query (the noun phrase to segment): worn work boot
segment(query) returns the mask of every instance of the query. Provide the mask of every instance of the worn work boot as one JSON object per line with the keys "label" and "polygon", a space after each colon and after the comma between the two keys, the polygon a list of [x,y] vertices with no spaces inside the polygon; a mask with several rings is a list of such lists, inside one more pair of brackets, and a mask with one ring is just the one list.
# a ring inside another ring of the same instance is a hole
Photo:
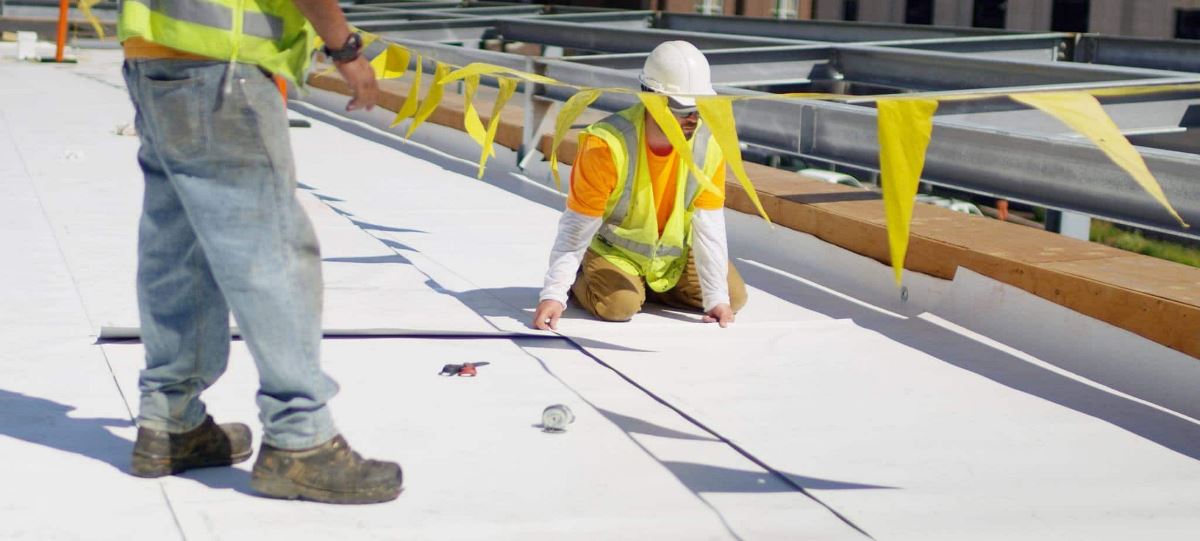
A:
{"label": "worn work boot", "polygon": [[292,451],[275,448],[263,443],[252,472],[251,485],[255,490],[267,496],[286,499],[300,499],[325,503],[358,504],[385,502],[397,498],[402,488],[402,471],[397,463],[364,459],[350,447],[343,437],[339,435],[322,445],[306,450]]}
{"label": "worn work boot", "polygon": [[252,453],[251,446],[251,432],[247,425],[239,423],[217,425],[209,415],[198,428],[184,433],[172,433],[140,427],[132,455],[132,472],[135,476],[152,478],[176,474],[190,469],[231,465],[248,459]]}

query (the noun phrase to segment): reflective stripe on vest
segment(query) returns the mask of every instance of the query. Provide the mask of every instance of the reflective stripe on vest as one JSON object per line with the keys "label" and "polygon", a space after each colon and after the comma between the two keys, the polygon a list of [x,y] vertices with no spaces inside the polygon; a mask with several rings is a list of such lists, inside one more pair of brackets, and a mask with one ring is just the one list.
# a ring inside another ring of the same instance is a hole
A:
{"label": "reflective stripe on vest", "polygon": [[[124,0],[141,4],[152,11],[177,20],[224,30],[232,30],[234,13],[230,7],[207,0]],[[269,14],[247,10],[244,14],[243,27],[243,34],[274,41],[282,39],[284,31],[284,21],[280,18]]]}
{"label": "reflective stripe on vest", "polygon": [[255,65],[287,79],[300,87],[304,87],[304,76],[309,65],[315,32],[292,0],[123,0],[118,21],[118,38],[123,41],[134,36],[180,51],[218,60],[228,60]]}
{"label": "reflective stripe on vest", "polygon": [[[706,125],[701,125],[699,129],[694,133],[693,137],[694,143],[692,149],[692,157],[699,167],[703,168],[707,161],[707,155],[708,145],[711,135]],[[693,205],[701,189],[700,183],[694,176],[689,173],[688,181],[686,184],[684,201],[689,208]]]}
{"label": "reflective stripe on vest", "polygon": [[[628,211],[632,195],[631,180],[636,177],[637,163],[637,158],[632,156],[626,160],[626,171],[624,187],[620,197],[612,213],[617,223],[621,223]],[[638,136],[636,126],[626,118],[616,113],[601,121],[612,125],[624,138],[626,149],[636,148]],[[615,151],[610,148],[610,152]],[[627,149],[626,154],[630,154]]]}
{"label": "reflective stripe on vest", "polygon": [[671,257],[681,257],[684,251],[678,247],[672,246],[659,246],[656,253],[654,246],[621,237],[616,232],[617,226],[611,223],[606,223],[600,227],[599,237],[609,244],[613,246],[619,247],[651,259],[656,256]]}

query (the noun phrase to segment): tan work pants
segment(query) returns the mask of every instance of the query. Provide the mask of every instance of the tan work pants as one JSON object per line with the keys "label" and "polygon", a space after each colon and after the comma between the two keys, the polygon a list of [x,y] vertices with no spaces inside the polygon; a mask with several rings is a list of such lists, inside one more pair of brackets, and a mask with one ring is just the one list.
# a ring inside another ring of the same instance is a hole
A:
{"label": "tan work pants", "polygon": [[[687,265],[675,287],[663,293],[655,292],[647,286],[643,277],[627,273],[589,249],[584,256],[579,272],[571,290],[576,302],[598,318],[609,321],[626,321],[632,318],[647,300],[672,307],[699,311],[703,310],[701,287],[693,256],[689,253]],[[728,284],[731,308],[736,312],[744,306],[747,296],[745,283],[730,261],[728,275]]]}

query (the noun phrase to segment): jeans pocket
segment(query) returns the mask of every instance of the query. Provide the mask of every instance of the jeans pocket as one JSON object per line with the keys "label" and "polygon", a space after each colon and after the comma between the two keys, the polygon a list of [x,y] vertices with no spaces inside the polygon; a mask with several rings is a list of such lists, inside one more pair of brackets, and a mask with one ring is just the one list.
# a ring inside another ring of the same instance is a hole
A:
{"label": "jeans pocket", "polygon": [[170,162],[186,161],[197,157],[206,151],[208,143],[207,124],[203,115],[200,96],[205,86],[199,77],[170,78],[159,76],[147,76],[145,88],[145,105],[150,113],[155,133],[156,146]]}

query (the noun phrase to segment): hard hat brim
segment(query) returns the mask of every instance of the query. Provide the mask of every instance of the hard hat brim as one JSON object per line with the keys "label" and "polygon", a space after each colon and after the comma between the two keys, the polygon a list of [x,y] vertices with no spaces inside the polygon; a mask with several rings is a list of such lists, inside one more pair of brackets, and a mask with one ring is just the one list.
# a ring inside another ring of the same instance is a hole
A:
{"label": "hard hat brim", "polygon": [[687,96],[679,96],[667,94],[669,101],[669,105],[676,109],[685,108],[696,108],[696,101],[695,97]]}
{"label": "hard hat brim", "polygon": [[643,75],[639,74],[638,79],[642,86],[657,94],[665,95],[673,102],[677,103],[681,108],[689,108],[696,107],[695,95],[717,95],[714,89],[710,86],[702,92],[683,95],[670,92],[663,89],[661,84],[656,81],[647,78]]}

